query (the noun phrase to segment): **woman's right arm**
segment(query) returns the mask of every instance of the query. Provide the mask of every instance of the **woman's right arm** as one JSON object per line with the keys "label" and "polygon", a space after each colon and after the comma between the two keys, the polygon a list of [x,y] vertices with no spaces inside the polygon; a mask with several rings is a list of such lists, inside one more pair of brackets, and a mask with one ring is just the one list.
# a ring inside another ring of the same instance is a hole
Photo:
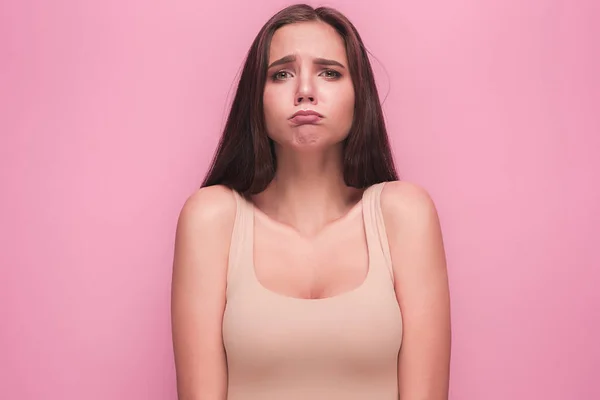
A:
{"label": "woman's right arm", "polygon": [[171,311],[172,331],[178,395],[178,400],[225,400],[227,396],[227,374],[225,354],[222,337],[222,324],[225,301],[226,278],[230,241],[235,215],[235,200],[230,190],[221,186],[213,186],[201,189],[188,198],[180,213],[177,225],[174,254],[171,293]]}

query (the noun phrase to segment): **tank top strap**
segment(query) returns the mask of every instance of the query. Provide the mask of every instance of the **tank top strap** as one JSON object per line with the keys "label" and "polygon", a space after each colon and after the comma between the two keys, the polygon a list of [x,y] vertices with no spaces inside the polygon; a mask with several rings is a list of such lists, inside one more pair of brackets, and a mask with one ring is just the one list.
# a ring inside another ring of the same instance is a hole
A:
{"label": "tank top strap", "polygon": [[388,240],[381,208],[381,194],[386,182],[383,182],[373,185],[366,189],[363,199],[363,208],[365,229],[369,251],[374,251],[383,256],[383,261],[388,270],[393,283],[394,277]]}
{"label": "tank top strap", "polygon": [[247,257],[252,255],[253,235],[253,226],[254,222],[252,205],[238,192],[232,189],[236,202],[236,214],[231,239],[229,254],[227,277],[228,284],[234,281],[237,273],[237,269],[243,264],[248,261]]}

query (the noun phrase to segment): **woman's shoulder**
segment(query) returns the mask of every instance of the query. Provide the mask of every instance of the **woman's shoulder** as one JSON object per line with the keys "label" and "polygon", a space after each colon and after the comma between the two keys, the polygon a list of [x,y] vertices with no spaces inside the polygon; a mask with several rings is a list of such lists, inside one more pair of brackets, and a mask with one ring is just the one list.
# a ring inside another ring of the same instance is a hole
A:
{"label": "woman's shoulder", "polygon": [[400,226],[407,228],[417,228],[417,227],[430,224],[432,220],[437,221],[437,210],[434,202],[428,191],[421,186],[415,183],[404,181],[392,181],[385,184],[381,194],[381,207],[384,220],[392,228]]}
{"label": "woman's shoulder", "polygon": [[187,198],[182,207],[179,218],[179,223],[189,225],[198,229],[214,228],[218,229],[223,228],[226,230],[233,225],[236,212],[236,201],[234,195],[233,190],[223,185],[214,185],[199,189],[193,193]]}
{"label": "woman's shoulder", "polygon": [[427,191],[422,187],[413,183],[403,182],[390,182],[384,186],[381,196],[381,207],[393,264],[394,274],[403,278],[395,280],[401,286],[411,285],[414,279],[420,282],[431,282],[432,277],[445,269],[445,259],[443,241],[440,223],[435,204]]}

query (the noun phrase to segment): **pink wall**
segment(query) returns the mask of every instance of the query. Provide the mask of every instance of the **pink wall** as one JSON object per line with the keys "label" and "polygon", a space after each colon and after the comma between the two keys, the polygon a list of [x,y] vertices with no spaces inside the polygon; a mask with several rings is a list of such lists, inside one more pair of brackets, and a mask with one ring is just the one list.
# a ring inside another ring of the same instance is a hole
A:
{"label": "pink wall", "polygon": [[[176,399],[169,322],[170,271],[176,218],[183,201],[200,183],[223,123],[230,86],[253,37],[266,18],[288,2],[229,0],[210,2],[185,0],[152,2],[138,0],[80,1],[5,1],[0,6],[0,247],[0,399],[136,399],[153,400]],[[594,0],[493,0],[401,2],[378,0],[348,2],[328,1],[351,17],[380,63],[374,63],[383,94],[390,92],[384,105],[402,177],[426,186],[437,202],[445,234],[453,299],[454,340],[451,387],[453,400],[600,399],[600,254],[600,190],[599,4]]]}

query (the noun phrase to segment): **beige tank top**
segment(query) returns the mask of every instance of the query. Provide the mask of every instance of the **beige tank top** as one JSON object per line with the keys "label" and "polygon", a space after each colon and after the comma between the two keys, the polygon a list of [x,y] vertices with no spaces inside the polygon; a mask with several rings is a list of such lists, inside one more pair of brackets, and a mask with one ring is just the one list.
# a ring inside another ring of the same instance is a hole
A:
{"label": "beige tank top", "polygon": [[223,322],[223,339],[227,357],[228,379],[228,400],[359,400],[398,400],[397,365],[402,335],[402,320],[394,289],[390,255],[380,205],[381,183],[369,187],[362,195],[362,212],[367,242],[369,268],[364,282],[356,289],[331,297],[319,299],[301,299],[278,294],[264,287],[256,277],[253,263],[254,205],[235,192],[237,211],[232,237],[227,284],[227,299]]}

